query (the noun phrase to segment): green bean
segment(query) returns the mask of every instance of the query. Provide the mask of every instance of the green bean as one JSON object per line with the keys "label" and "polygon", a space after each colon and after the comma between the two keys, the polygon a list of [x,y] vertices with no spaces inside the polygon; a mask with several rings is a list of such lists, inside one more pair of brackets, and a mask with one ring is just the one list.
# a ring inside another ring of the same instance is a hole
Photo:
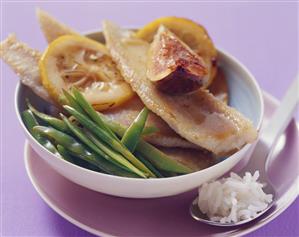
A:
{"label": "green bean", "polygon": [[25,125],[34,138],[43,146],[49,151],[54,154],[60,157],[60,155],[59,153],[53,144],[47,139],[39,135],[38,133],[34,132],[33,128],[38,125],[38,123],[33,114],[31,110],[26,110],[22,112],[22,117]]}
{"label": "green bean", "polygon": [[100,160],[98,155],[94,153],[89,151],[86,153],[76,153],[66,148],[68,152],[74,156],[82,159],[82,161],[85,161],[89,163],[87,167],[85,167],[93,170],[99,172],[120,176],[125,177],[139,178],[141,177],[133,173],[120,168],[109,162],[105,160],[104,159]]}
{"label": "green bean", "polygon": [[140,161],[141,160],[156,176],[156,177],[160,178],[164,177],[159,170],[155,168],[152,164],[139,153],[136,153],[136,155]]}
{"label": "green bean", "polygon": [[124,167],[119,163],[112,159],[94,144],[81,130],[78,126],[72,123],[62,114],[61,115],[62,119],[74,135],[82,142],[94,152],[110,162],[111,162],[120,167],[121,168],[127,169],[128,168]]}
{"label": "green bean", "polygon": [[66,105],[64,104],[69,104],[69,103],[66,97],[62,94],[60,94],[58,98],[58,102],[57,100],[59,106]]}
{"label": "green bean", "polygon": [[99,112],[98,113],[98,114],[102,119],[107,127],[108,125],[110,129],[120,137],[123,137],[118,134],[122,134],[123,135],[126,129],[124,126],[118,123],[113,121],[113,120],[108,119],[105,115]]}
{"label": "green bean", "polygon": [[[101,117],[105,124],[105,126],[109,126],[109,127],[114,133],[118,134],[123,133],[121,132],[127,129],[122,125],[118,123],[113,121],[114,120],[109,119],[103,114],[99,112],[96,113]],[[157,127],[153,126],[148,126],[143,129],[142,135],[149,135],[153,133],[158,132],[159,130]]]}
{"label": "green bean", "polygon": [[[98,113],[90,104],[90,103],[86,101],[86,100],[80,91],[74,87],[72,89],[75,99],[69,93],[68,97],[69,95],[72,99],[72,103],[70,104],[69,105],[74,108],[81,113],[84,114],[84,110],[88,115],[95,123],[104,128],[114,136],[116,135],[112,132],[111,131],[111,129],[107,129],[107,127],[104,122],[103,119]],[[159,131],[159,129],[157,127],[153,126],[149,126],[144,128],[142,135],[148,135]],[[82,109],[83,107],[83,111]]]}
{"label": "green bean", "polygon": [[194,172],[192,169],[172,159],[167,155],[149,143],[143,140],[140,140],[136,148],[136,150],[141,156],[142,157],[146,158],[152,165],[160,170],[163,170],[172,173],[185,174]]}
{"label": "green bean", "polygon": [[165,177],[173,177],[178,176],[183,174],[178,173],[170,172],[164,170],[160,170],[161,174]]}
{"label": "green bean", "polygon": [[[72,90],[76,96],[75,98],[68,92],[64,90],[63,91],[65,96],[69,102],[68,105],[72,107],[78,111],[79,112],[83,114],[87,113],[88,116],[96,123],[100,126],[103,126],[106,130],[107,126],[104,125],[104,121],[100,121],[103,120],[107,120],[107,118],[103,116],[100,116],[99,112],[95,111],[93,107],[89,104],[79,91],[79,90],[74,87],[73,86]],[[143,129],[142,135],[148,135],[159,131],[158,127],[152,126],[148,126]],[[112,135],[115,136],[114,132],[111,133],[111,129],[108,129]],[[113,129],[117,129],[117,124],[114,124],[115,128]]]}
{"label": "green bean", "polygon": [[63,120],[71,131],[73,132],[75,136],[79,138],[82,142],[95,152],[107,160],[117,165],[121,168],[127,168],[129,172],[130,171],[142,177],[146,178],[146,176],[139,170],[124,158],[113,151],[105,145],[99,146],[100,142],[96,143],[95,143],[94,139],[90,139],[76,126],[70,123],[67,118],[63,115],[61,114]]}
{"label": "green bean", "polygon": [[67,91],[63,89],[63,93],[68,102],[68,105],[74,108],[81,113],[84,113],[84,111],[76,101],[74,97]]}
{"label": "green bean", "polygon": [[64,160],[68,161],[69,162],[77,165],[77,162],[69,153],[63,146],[59,145],[57,145],[57,149],[60,154]]}
{"label": "green bean", "polygon": [[96,136],[103,141],[113,149],[120,153],[133,164],[136,168],[140,170],[146,175],[154,176],[150,170],[131,153],[119,140],[114,137],[113,137],[105,130],[100,127],[84,115],[80,113],[73,108],[69,106],[65,105],[66,106],[63,106],[67,111],[69,113],[75,117],[80,123]]}
{"label": "green bean", "polygon": [[75,156],[70,153],[67,149],[60,145],[57,145],[57,149],[60,154],[61,154],[62,158],[69,162],[79,166],[85,168],[95,171],[100,172],[101,170],[97,168],[97,167],[92,164],[91,164],[86,161]]}
{"label": "green bean", "polygon": [[[136,151],[140,153],[143,157],[150,161],[154,166],[160,170],[163,170],[171,172],[179,173],[183,174],[193,172],[190,168],[170,158],[164,153],[159,150],[152,145],[141,139],[138,144],[136,148]],[[123,136],[126,130],[121,124],[108,120],[109,119],[104,119],[105,123],[105,125],[110,127],[110,129],[114,131],[119,137]],[[105,116],[101,114],[102,120]]]}
{"label": "green bean", "polygon": [[68,119],[71,123],[72,124],[76,124],[74,125],[80,126],[80,124],[74,116],[70,116]]}
{"label": "green bean", "polygon": [[[114,159],[120,162],[126,167],[130,169],[130,171],[136,173],[132,169],[133,167],[143,174],[143,173],[134,166],[120,154],[121,153],[116,152],[109,147],[98,139],[91,133],[87,131],[86,132],[87,136],[101,149],[107,154]],[[151,176],[154,177],[155,177],[154,173],[151,173]],[[146,176],[143,177],[146,178]],[[130,168],[131,166],[132,168]]]}
{"label": "green bean", "polygon": [[61,131],[66,132],[68,131],[68,129],[64,122],[61,120],[57,118],[40,112],[33,107],[27,99],[27,105],[28,107],[33,113],[35,115],[43,121],[50,125],[51,126]]}
{"label": "green bean", "polygon": [[33,131],[55,141],[55,143],[60,145],[64,147],[74,155],[77,157],[82,159],[98,167],[102,171],[106,173],[120,176],[129,177],[136,177],[136,175],[131,173],[116,166],[112,163],[106,160],[102,157],[91,152],[85,148],[85,146],[80,143],[75,139],[71,136],[67,134],[55,129],[51,127],[39,126],[34,126]]}
{"label": "green bean", "polygon": [[[74,86],[72,89],[72,91],[76,101],[79,105],[93,121],[94,122],[113,137],[116,138],[117,138],[115,134],[106,126],[101,118],[97,113],[92,106],[84,97]],[[74,108],[76,109],[75,106]]]}
{"label": "green bean", "polygon": [[102,159],[96,154],[92,152],[88,151],[85,153],[76,153],[66,148],[68,152],[74,156],[82,159],[82,161],[85,161],[89,163],[89,166],[96,166],[98,170],[97,171],[101,170],[100,171],[100,172],[114,175],[125,177],[140,178],[139,176],[133,173],[132,173],[120,168],[112,163],[109,162],[104,159]]}
{"label": "green bean", "polygon": [[22,118],[25,125],[31,134],[35,137],[35,134],[33,134],[33,127],[38,125],[38,123],[33,114],[32,111],[30,111],[29,109],[22,112]]}
{"label": "green bean", "polygon": [[138,115],[136,118],[125,132],[121,140],[122,143],[132,152],[134,152],[137,145],[139,141],[146,122],[148,115],[149,112],[147,108],[145,107]]}
{"label": "green bean", "polygon": [[[141,140],[137,146],[137,151],[140,151],[141,154],[144,147],[152,155],[146,154],[143,151],[143,156],[147,158],[148,160],[157,165],[156,167],[161,169],[168,170],[171,172],[184,173],[189,173],[193,171],[189,168],[178,162],[171,159],[165,154],[150,144]],[[91,112],[92,110],[96,113],[90,112],[89,113],[94,113],[93,117],[95,118],[97,114],[99,116],[96,117],[100,117],[101,121],[100,124],[104,127],[108,127],[119,136],[121,137],[123,136],[125,132],[125,128],[121,125],[117,123],[110,121],[103,115],[94,111],[93,109],[84,98],[80,93],[79,91],[75,89],[73,93],[77,93],[77,98],[75,95],[75,101],[78,102],[78,98],[81,103],[81,105],[85,105],[88,104]],[[135,166],[141,170],[142,170],[139,166]],[[124,153],[123,155],[128,159]],[[89,129],[93,131],[89,126]],[[147,128],[145,128],[144,131],[145,132]],[[152,157],[153,154],[156,157]],[[104,141],[106,141],[105,138]]]}
{"label": "green bean", "polygon": [[144,128],[142,132],[142,135],[148,135],[159,132],[159,129],[157,127],[153,126],[148,126]]}
{"label": "green bean", "polygon": [[163,170],[178,173],[189,173],[193,172],[193,170],[186,166],[178,162],[177,162],[170,158],[164,153],[152,145],[148,143],[143,140],[140,140],[137,146],[137,151],[147,159],[156,167]]}

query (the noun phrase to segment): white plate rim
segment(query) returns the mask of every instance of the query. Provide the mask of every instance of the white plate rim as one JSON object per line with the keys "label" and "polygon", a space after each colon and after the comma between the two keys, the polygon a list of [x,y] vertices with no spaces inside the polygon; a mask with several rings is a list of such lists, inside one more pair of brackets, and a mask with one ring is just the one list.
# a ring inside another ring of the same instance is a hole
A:
{"label": "white plate rim", "polygon": [[[28,151],[30,146],[28,141],[26,139],[24,146],[24,156],[25,168],[28,176],[34,188],[39,195],[46,204],[53,210],[62,217],[71,223],[80,228],[90,233],[98,236],[107,237],[116,237],[109,234],[93,228],[78,221],[66,213],[55,204],[39,186],[38,183],[32,173],[29,163]],[[298,188],[299,186],[299,176],[293,183],[289,190],[279,199],[284,201],[279,209],[272,213],[270,217],[256,224],[249,228],[243,230],[235,236],[242,236],[250,233],[258,229],[267,224],[277,217],[291,205],[295,201],[299,194]],[[279,104],[278,100],[267,92],[263,90],[263,94],[267,99],[269,101],[276,106],[280,105]]]}

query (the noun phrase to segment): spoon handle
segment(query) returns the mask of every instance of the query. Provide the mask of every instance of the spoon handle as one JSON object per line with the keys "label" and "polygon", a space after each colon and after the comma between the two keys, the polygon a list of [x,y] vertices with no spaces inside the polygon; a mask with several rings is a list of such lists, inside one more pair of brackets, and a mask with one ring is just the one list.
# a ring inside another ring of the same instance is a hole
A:
{"label": "spoon handle", "polygon": [[261,130],[261,136],[257,143],[249,161],[243,171],[247,171],[254,172],[256,169],[256,167],[259,167],[260,175],[260,180],[266,181],[267,179],[266,171],[273,149],[275,146],[279,137],[285,129],[288,124],[292,118],[297,105],[299,100],[299,76],[293,81],[282,101],[273,115],[265,129]]}
{"label": "spoon handle", "polygon": [[264,130],[263,130],[261,135],[261,139],[266,146],[268,147],[269,151],[271,150],[276,143],[279,137],[283,132],[285,130],[287,126],[290,122],[292,118],[299,100],[299,75],[297,75],[297,76],[288,89],[287,92],[281,102],[279,106],[270,120],[268,124]]}

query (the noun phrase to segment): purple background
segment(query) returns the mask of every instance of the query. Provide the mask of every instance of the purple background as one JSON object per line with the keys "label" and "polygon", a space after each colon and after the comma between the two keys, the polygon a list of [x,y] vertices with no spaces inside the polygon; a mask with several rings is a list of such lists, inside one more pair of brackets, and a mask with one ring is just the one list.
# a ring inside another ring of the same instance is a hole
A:
{"label": "purple background", "polygon": [[[243,62],[255,76],[262,88],[280,99],[298,70],[298,3],[173,3],[43,3],[20,3],[4,2],[2,10],[2,31],[1,40],[14,31],[21,40],[38,49],[42,50],[46,47],[46,43],[39,29],[34,12],[37,6],[49,12],[65,23],[80,31],[100,28],[102,19],[111,19],[124,26],[138,26],[143,25],[155,18],[166,15],[185,16],[193,19],[204,25],[217,46],[230,52]],[[1,121],[2,125],[1,170],[1,201],[2,235],[35,236],[90,236],[90,235],[69,223],[52,211],[41,199],[31,185],[25,171],[23,160],[23,147],[25,138],[15,116],[14,105],[14,91],[18,78],[4,64],[1,69]],[[249,236],[299,236],[298,218],[299,200],[297,199],[283,214],[269,224]]]}

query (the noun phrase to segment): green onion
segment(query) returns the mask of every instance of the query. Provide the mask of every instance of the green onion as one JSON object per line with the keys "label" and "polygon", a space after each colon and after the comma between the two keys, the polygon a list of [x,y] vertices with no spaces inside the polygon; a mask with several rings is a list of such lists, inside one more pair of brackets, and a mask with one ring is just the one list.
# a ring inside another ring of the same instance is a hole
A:
{"label": "green onion", "polygon": [[145,107],[138,115],[136,118],[125,132],[121,140],[122,143],[132,152],[134,152],[137,145],[139,141],[147,119],[148,115],[149,112],[147,108]]}

